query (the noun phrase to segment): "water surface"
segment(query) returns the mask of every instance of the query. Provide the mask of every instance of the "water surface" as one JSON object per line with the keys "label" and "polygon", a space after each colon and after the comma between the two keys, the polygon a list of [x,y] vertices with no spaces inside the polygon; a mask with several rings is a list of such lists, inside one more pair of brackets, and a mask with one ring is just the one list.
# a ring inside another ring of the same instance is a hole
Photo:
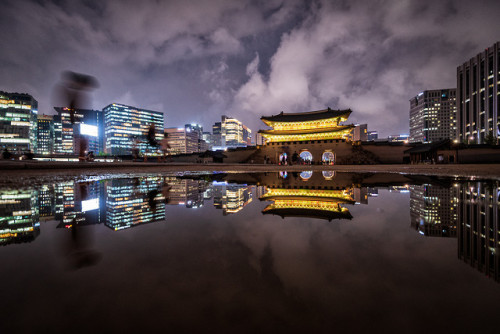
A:
{"label": "water surface", "polygon": [[499,182],[380,174],[355,174],[307,171],[302,173],[206,174],[177,176],[160,174],[59,182],[18,190],[0,189],[0,243],[2,296],[0,310],[3,332],[141,332],[145,331],[194,332],[374,332],[461,332],[496,331],[495,316],[500,298],[499,273]]}

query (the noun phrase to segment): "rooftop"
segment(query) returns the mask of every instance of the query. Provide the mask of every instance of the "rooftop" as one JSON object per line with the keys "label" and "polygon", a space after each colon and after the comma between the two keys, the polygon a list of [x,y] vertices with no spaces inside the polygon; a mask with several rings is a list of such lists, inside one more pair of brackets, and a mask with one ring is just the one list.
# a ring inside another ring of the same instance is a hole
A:
{"label": "rooftop", "polygon": [[333,110],[328,108],[321,110],[308,112],[294,113],[286,113],[282,112],[278,115],[266,116],[261,117],[261,120],[265,121],[280,122],[290,122],[311,121],[325,119],[334,118],[344,116],[349,116],[352,111],[351,109],[339,110]]}

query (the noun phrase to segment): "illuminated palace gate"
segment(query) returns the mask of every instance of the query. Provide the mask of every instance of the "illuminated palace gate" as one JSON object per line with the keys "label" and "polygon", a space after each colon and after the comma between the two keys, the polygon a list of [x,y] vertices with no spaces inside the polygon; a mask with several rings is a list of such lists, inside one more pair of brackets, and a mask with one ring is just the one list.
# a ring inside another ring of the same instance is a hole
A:
{"label": "illuminated palace gate", "polygon": [[261,147],[261,154],[270,159],[272,163],[293,163],[294,157],[299,159],[294,163],[309,164],[334,164],[338,159],[351,153],[351,144],[349,140],[353,125],[345,125],[339,124],[346,121],[352,111],[350,109],[344,110],[334,110],[328,109],[309,112],[295,113],[282,113],[267,117],[263,116],[260,120],[273,129],[269,130],[260,130],[259,132],[266,140],[266,144]]}

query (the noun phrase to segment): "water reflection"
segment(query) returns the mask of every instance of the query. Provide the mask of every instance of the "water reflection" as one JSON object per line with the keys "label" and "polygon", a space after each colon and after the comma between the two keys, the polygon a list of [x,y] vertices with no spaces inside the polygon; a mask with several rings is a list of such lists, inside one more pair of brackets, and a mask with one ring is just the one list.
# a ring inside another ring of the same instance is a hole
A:
{"label": "water reflection", "polygon": [[[165,221],[169,206],[179,206],[188,209],[199,209],[209,202],[224,216],[243,212],[255,196],[266,206],[261,210],[263,215],[272,214],[283,218],[294,217],[333,220],[351,220],[357,218],[350,210],[357,204],[367,205],[370,197],[378,197],[379,189],[384,188],[391,192],[404,194],[409,193],[410,227],[425,237],[456,238],[459,259],[500,282],[500,266],[499,185],[498,181],[482,182],[395,175],[304,172],[288,173],[231,174],[196,177],[180,177],[156,175],[83,182],[63,182],[44,185],[35,189],[0,190],[0,243],[4,245],[31,242],[40,235],[40,222],[55,220],[59,229],[67,229],[69,233],[64,248],[66,254],[77,254],[74,266],[81,267],[95,263],[99,257],[98,251],[92,248],[92,234],[86,230],[85,226],[102,224],[114,231],[118,231],[150,223],[160,223]],[[79,256],[90,253],[91,257]]]}

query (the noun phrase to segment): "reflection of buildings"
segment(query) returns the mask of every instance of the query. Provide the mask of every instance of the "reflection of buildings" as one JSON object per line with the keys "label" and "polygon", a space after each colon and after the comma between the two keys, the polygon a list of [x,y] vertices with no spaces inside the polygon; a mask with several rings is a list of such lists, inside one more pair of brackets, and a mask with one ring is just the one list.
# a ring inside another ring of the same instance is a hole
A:
{"label": "reflection of buildings", "polygon": [[165,202],[160,190],[162,177],[145,177],[136,179],[115,179],[107,181],[106,190],[106,220],[105,225],[114,230],[120,230],[142,224],[165,219]]}
{"label": "reflection of buildings", "polygon": [[98,181],[93,182],[77,183],[71,181],[58,184],[54,187],[55,197],[55,219],[60,221],[59,227],[69,227],[73,224],[82,225],[88,225],[99,224],[105,221],[106,210],[104,192],[104,184]]}
{"label": "reflection of buildings", "polygon": [[189,179],[179,179],[175,177],[166,177],[165,182],[171,187],[168,194],[168,205],[184,205],[189,208],[197,208],[203,206],[204,200],[204,193],[207,189],[208,183],[204,181]]}
{"label": "reflection of buildings", "polygon": [[457,233],[456,225],[458,217],[457,214],[458,201],[457,194],[457,188],[453,187],[441,187],[428,184],[422,185],[414,185],[410,186],[410,210],[411,226],[421,234],[427,236],[450,237],[456,237]]}
{"label": "reflection of buildings", "polygon": [[213,187],[213,198],[214,206],[218,209],[223,209],[223,215],[225,215],[238,212],[244,208],[248,204],[252,201],[252,187],[245,184],[236,184],[218,183],[214,182]]}
{"label": "reflection of buildings", "polygon": [[0,192],[0,245],[5,245],[11,243],[31,242],[39,235],[39,220],[36,203],[37,199],[37,195],[35,190],[8,190]]}
{"label": "reflection of buildings", "polygon": [[458,254],[459,258],[490,277],[494,278],[496,281],[500,281],[500,213],[500,188],[497,182],[489,184],[476,182],[468,182],[460,186],[458,212]]}
{"label": "reflection of buildings", "polygon": [[354,204],[355,202],[353,189],[328,190],[324,189],[296,189],[274,188],[267,188],[266,193],[260,197],[261,200],[274,201],[263,210],[263,214],[271,214],[278,215],[282,217],[305,217],[326,219],[330,221],[333,219],[352,219],[352,216],[347,208],[340,205],[343,204]]}

